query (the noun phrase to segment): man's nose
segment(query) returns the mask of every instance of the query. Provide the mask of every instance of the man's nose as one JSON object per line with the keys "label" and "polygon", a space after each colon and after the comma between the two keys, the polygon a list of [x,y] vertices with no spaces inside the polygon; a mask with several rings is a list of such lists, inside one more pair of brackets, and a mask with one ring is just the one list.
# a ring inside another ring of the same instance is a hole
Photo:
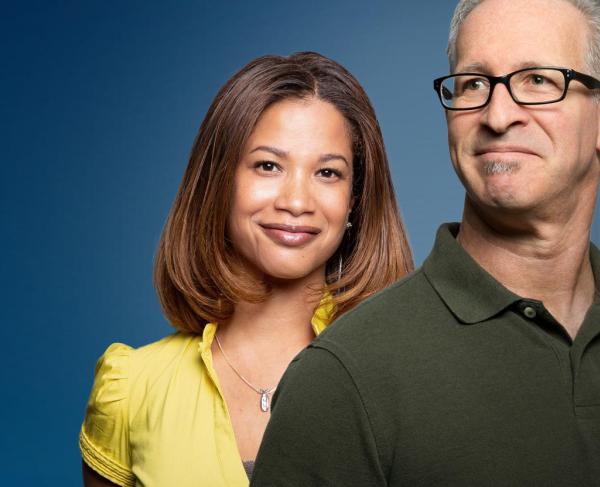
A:
{"label": "man's nose", "polygon": [[497,133],[505,133],[512,125],[526,123],[529,115],[526,109],[514,101],[506,86],[499,83],[495,87],[488,105],[483,109],[482,116],[482,123]]}

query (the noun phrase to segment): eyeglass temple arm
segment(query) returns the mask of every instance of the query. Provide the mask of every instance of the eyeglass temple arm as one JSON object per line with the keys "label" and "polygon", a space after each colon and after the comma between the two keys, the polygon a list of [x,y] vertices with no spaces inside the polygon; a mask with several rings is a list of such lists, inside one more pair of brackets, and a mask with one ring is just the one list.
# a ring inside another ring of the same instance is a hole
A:
{"label": "eyeglass temple arm", "polygon": [[600,89],[600,80],[593,77],[577,71],[570,70],[570,78],[579,81],[585,86],[589,89]]}

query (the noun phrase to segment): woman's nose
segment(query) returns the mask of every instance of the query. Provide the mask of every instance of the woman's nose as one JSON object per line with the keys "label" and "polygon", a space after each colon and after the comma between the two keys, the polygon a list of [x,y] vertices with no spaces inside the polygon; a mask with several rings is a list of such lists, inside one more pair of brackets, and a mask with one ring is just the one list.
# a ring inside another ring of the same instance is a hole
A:
{"label": "woman's nose", "polygon": [[299,216],[305,213],[314,211],[314,203],[310,178],[298,171],[286,175],[283,182],[280,187],[275,203],[276,208],[280,210],[287,211],[295,216]]}

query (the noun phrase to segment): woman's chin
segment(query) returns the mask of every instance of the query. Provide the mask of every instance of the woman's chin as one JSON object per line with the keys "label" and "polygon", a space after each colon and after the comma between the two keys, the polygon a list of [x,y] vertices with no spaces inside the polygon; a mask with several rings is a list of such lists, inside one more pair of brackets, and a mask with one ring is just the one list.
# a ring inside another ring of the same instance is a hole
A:
{"label": "woman's chin", "polygon": [[324,266],[320,266],[313,268],[285,266],[274,266],[272,265],[264,269],[265,279],[271,282],[282,284],[287,283],[291,284],[301,281],[319,282],[324,281],[325,275]]}

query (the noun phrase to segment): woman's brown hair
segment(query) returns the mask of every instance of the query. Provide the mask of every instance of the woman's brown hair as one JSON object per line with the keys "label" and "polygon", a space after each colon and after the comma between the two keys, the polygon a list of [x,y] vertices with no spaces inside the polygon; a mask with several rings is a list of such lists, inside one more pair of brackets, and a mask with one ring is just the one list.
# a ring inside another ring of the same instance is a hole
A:
{"label": "woman's brown hair", "polygon": [[349,310],[369,296],[391,284],[413,269],[412,257],[397,206],[380,128],[367,95],[354,77],[339,64],[317,53],[304,51],[287,57],[263,56],[247,64],[222,87],[209,108],[196,137],[185,174],[161,237],[155,263],[155,286],[163,309],[173,325],[183,331],[201,333],[206,322],[223,322],[231,316],[235,303],[241,301],[260,302],[269,292],[267,283],[258,283],[245,272],[243,263],[228,241],[226,231],[233,189],[235,171],[247,141],[262,113],[272,104],[288,98],[315,98],[333,104],[345,117],[353,137],[353,205],[349,220],[352,224],[335,254],[328,260],[325,290],[332,294],[336,306],[333,318]]}

